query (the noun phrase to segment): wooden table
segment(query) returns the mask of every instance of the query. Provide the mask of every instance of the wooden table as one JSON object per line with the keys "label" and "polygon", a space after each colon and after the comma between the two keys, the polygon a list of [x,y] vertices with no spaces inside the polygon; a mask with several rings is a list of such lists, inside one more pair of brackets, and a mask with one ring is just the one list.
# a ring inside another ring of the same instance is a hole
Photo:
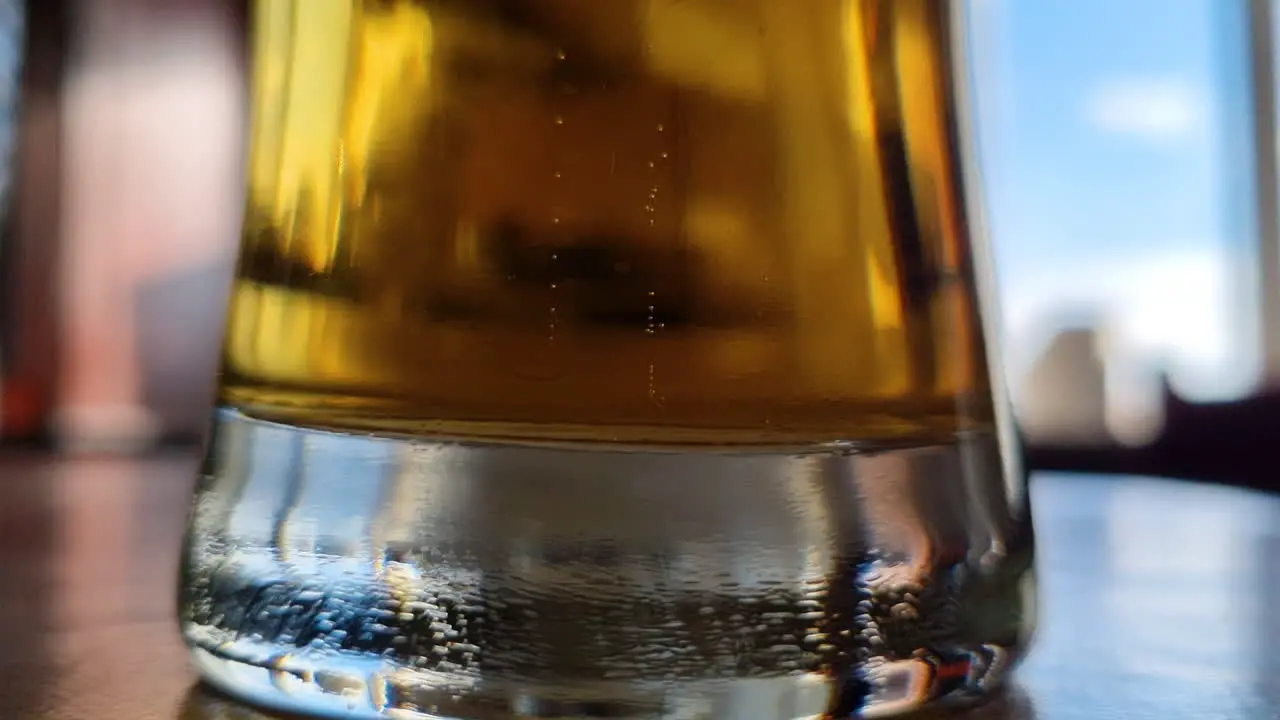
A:
{"label": "wooden table", "polygon": [[[1248,491],[1154,479],[1046,474],[1034,478],[1043,601],[1040,636],[1014,695],[976,715],[1011,720],[1263,720],[1280,717],[1280,612],[1273,607],[1280,584],[1280,498]],[[34,456],[0,457],[0,720],[156,720],[208,718],[246,720],[263,717],[196,687],[172,619],[178,543],[195,463],[188,455],[151,459],[52,459]]]}

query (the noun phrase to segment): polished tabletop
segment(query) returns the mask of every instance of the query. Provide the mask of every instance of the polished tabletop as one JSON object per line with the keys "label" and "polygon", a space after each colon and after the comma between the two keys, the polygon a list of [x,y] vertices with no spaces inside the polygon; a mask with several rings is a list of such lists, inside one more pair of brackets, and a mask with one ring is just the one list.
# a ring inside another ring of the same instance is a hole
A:
{"label": "polished tabletop", "polygon": [[[1264,720],[1280,717],[1280,612],[1273,607],[1280,580],[1280,497],[1239,489],[1140,477],[1040,474],[1033,479],[1042,597],[1039,637],[1011,695],[969,717],[1014,720]],[[155,720],[206,718],[260,720],[264,717],[202,689],[195,682],[173,622],[177,552],[196,460],[186,454],[145,459],[93,458],[58,459],[34,455],[0,456],[0,720]]]}

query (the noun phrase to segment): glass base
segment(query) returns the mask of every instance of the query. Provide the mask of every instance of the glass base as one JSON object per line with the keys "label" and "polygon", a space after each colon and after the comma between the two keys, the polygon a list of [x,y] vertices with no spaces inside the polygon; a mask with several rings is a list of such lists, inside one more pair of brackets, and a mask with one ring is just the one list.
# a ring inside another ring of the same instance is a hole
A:
{"label": "glass base", "polygon": [[1031,610],[1031,536],[1023,484],[1006,481],[992,438],[972,434],[945,445],[889,449],[850,447],[781,454],[705,450],[660,452],[616,448],[518,446],[369,437],[277,425],[221,411],[197,491],[184,558],[181,624],[198,670],[209,683],[242,700],[292,712],[351,718],[588,718],[756,720],[885,715],[985,697],[1001,684],[1026,642]]}

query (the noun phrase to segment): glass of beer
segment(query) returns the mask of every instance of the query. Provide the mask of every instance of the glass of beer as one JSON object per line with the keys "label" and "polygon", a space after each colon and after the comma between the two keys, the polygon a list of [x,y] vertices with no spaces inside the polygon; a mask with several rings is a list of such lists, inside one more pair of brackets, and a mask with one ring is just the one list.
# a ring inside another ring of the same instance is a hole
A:
{"label": "glass of beer", "polygon": [[992,344],[995,314],[978,211],[966,85],[965,2],[924,0],[256,0],[253,12],[253,89],[246,218],[227,324],[217,410],[189,521],[181,581],[181,628],[202,678],[236,698],[290,712],[360,718],[587,718],[753,720],[881,716],[990,697],[1024,649],[1032,619],[1032,539],[1026,491]]}

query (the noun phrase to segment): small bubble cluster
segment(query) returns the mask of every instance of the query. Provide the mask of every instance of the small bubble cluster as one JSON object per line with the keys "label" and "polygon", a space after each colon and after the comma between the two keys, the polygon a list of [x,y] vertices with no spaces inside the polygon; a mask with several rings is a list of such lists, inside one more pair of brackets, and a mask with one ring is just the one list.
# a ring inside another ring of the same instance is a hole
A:
{"label": "small bubble cluster", "polygon": [[[549,255],[551,281],[547,284],[551,295],[548,307],[548,344],[555,344],[559,322],[559,303],[557,297],[559,288],[557,267],[558,255],[554,251]],[[558,226],[562,223],[558,208],[553,208],[551,222],[553,226]],[[563,115],[557,114],[553,116],[553,123],[557,128],[565,126],[565,119]],[[558,61],[565,61],[567,57],[566,51],[562,48],[557,50],[555,56]],[[553,180],[558,181],[563,178],[563,171],[556,169],[550,174]]]}

